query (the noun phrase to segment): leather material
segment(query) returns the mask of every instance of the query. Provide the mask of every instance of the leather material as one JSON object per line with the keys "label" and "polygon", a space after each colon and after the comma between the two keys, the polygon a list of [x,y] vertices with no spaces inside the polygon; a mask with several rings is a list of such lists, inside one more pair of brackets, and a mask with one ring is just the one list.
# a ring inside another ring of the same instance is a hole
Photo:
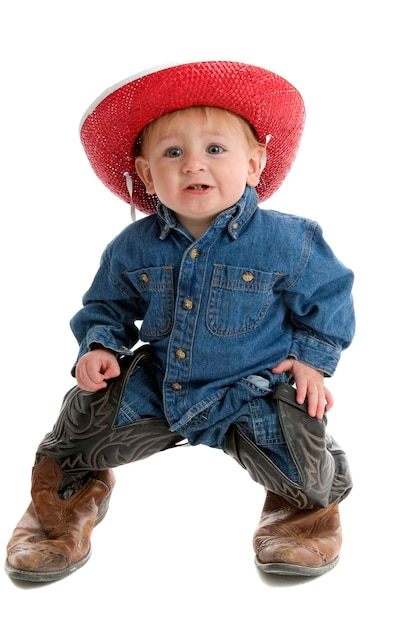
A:
{"label": "leather material", "polygon": [[316,576],[326,573],[337,564],[342,541],[342,537],[338,504],[336,503],[323,508],[300,510],[293,507],[283,498],[268,491],[258,527],[255,532],[253,542],[255,553],[255,563],[262,572],[276,574],[306,576]]}
{"label": "leather material", "polygon": [[142,459],[172,447],[185,440],[180,434],[171,431],[166,420],[153,417],[144,417],[132,424],[115,428],[114,423],[118,414],[127,381],[135,369],[151,357],[152,352],[150,346],[143,346],[131,356],[124,356],[119,360],[121,375],[110,381],[105,389],[94,393],[83,391],[77,386],[70,390],[65,397],[60,415],[51,432],[47,434],[39,446],[36,457],[37,463],[45,454],[54,459],[68,475],[79,474],[83,472],[107,469]]}
{"label": "leather material", "polygon": [[304,509],[315,507],[326,507],[330,504],[344,499],[352,489],[352,481],[346,454],[326,430],[327,421],[325,416],[322,420],[308,416],[306,404],[300,405],[295,401],[296,390],[288,383],[278,383],[273,393],[273,397],[277,402],[279,418],[286,443],[299,473],[300,481],[296,483],[290,480],[252,440],[235,425],[228,430],[223,449],[245,468],[253,479],[264,486],[268,490],[282,496],[294,507]]}
{"label": "leather material", "polygon": [[62,481],[62,469],[50,458],[46,456],[33,468],[31,494],[32,500],[27,510],[15,529],[7,547],[6,573],[12,578],[34,582],[48,582],[60,579],[68,575],[86,563],[90,556],[90,539],[94,526],[101,521],[107,512],[110,496],[115,483],[113,470],[106,470],[93,473],[89,476],[83,487],[68,500],[59,499],[58,490]]}
{"label": "leather material", "polygon": [[173,447],[185,439],[178,434],[171,432],[167,421],[150,416],[142,418],[139,422],[117,428],[113,427],[127,382],[134,370],[151,357],[151,348],[145,345],[132,355],[120,358],[121,375],[109,382],[107,389],[94,393],[85,392],[76,386],[67,393],[57,422],[38,447],[32,482],[32,501],[16,528],[8,545],[6,572],[13,578],[37,582],[46,582],[60,579],[68,575],[86,563],[90,556],[90,539],[93,528],[104,517],[115,481],[113,467],[148,457],[156,452]]}

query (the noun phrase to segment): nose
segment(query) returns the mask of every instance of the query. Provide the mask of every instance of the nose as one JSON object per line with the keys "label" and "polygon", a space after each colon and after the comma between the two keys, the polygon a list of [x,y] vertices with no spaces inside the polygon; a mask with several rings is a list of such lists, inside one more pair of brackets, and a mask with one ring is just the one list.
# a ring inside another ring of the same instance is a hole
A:
{"label": "nose", "polygon": [[184,173],[189,173],[187,174],[203,171],[207,168],[206,167],[204,160],[198,153],[194,152],[188,152],[184,157],[183,165],[183,169]]}

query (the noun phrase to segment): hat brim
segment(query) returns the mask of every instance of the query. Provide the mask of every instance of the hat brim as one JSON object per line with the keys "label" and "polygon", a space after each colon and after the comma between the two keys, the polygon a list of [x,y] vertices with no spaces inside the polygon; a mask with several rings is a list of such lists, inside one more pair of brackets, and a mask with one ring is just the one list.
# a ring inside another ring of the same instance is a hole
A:
{"label": "hat brim", "polygon": [[80,126],[80,135],[83,146],[92,167],[98,177],[113,193],[126,202],[131,201],[126,184],[126,172],[130,175],[133,184],[132,199],[135,207],[146,213],[153,213],[156,209],[156,198],[147,194],[144,186],[135,169],[135,145],[138,135],[148,123],[163,115],[176,110],[197,106],[211,106],[226,109],[247,119],[254,129],[260,142],[265,143],[269,137],[266,164],[256,188],[261,202],[268,199],[280,186],[289,172],[299,147],[305,119],[304,105],[301,95],[288,81],[271,71],[244,63],[224,61],[203,61],[151,69],[131,77],[104,92],[89,108],[83,116]]}

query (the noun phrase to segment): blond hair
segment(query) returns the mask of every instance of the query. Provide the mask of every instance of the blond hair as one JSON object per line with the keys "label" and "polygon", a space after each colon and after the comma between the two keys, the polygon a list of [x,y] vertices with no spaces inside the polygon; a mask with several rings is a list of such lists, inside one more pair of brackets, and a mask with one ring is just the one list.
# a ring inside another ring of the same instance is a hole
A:
{"label": "blond hair", "polygon": [[192,109],[201,113],[203,121],[207,121],[210,115],[215,115],[218,119],[220,125],[232,125],[240,128],[243,132],[250,148],[261,147],[266,147],[262,143],[258,141],[255,131],[249,122],[243,117],[228,110],[217,107],[205,106],[198,106],[177,110],[164,115],[150,122],[140,133],[136,141],[135,156],[144,155],[144,146],[146,146],[150,132],[158,124],[168,125],[176,116]]}

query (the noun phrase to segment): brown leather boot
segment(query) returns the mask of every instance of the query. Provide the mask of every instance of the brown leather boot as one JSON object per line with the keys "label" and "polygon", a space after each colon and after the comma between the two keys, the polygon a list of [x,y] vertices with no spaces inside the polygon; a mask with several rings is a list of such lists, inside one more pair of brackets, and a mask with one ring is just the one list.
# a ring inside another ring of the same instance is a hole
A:
{"label": "brown leather boot", "polygon": [[58,494],[62,479],[62,471],[59,465],[46,455],[33,469],[31,494],[32,501],[13,533],[7,547],[6,574],[15,579],[36,582],[49,582],[58,580],[72,573],[85,564],[90,556],[90,539],[94,526],[103,519],[107,511],[110,497],[115,481],[113,470],[104,470],[91,473],[82,488],[67,500],[62,500]]}
{"label": "brown leather boot", "polygon": [[324,508],[300,509],[294,508],[283,498],[268,490],[258,529],[255,531],[253,544],[256,553],[255,562],[257,567],[266,573],[301,576],[315,576],[323,574],[330,570],[337,564],[342,540],[339,511],[337,502]]}

